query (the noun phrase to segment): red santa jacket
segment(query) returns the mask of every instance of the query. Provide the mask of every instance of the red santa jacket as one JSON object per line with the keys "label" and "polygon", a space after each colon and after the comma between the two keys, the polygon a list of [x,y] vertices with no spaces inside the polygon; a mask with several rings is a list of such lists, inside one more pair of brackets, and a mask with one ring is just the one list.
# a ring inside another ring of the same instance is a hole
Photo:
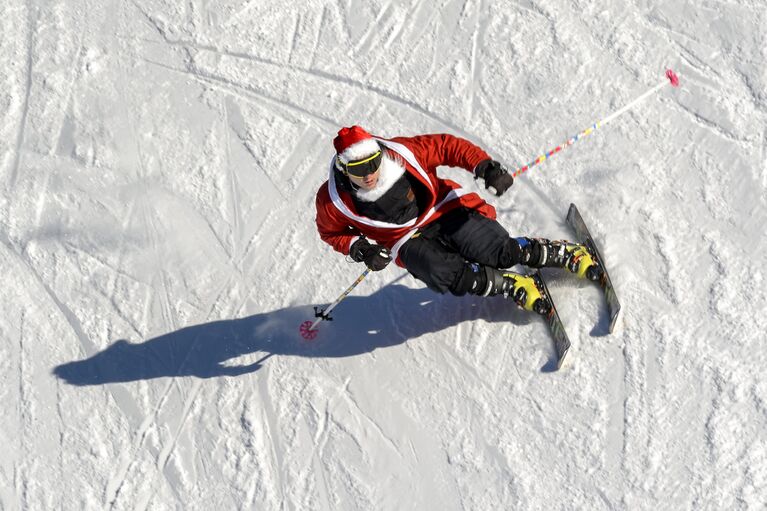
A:
{"label": "red santa jacket", "polygon": [[388,139],[375,138],[387,150],[401,157],[407,172],[416,177],[429,191],[428,205],[417,218],[403,224],[395,224],[371,219],[357,213],[349,192],[337,188],[334,177],[335,167],[333,160],[330,165],[329,178],[319,189],[316,198],[316,223],[321,238],[339,252],[348,256],[351,244],[362,235],[390,249],[397,263],[401,265],[397,257],[399,249],[418,229],[434,221],[447,212],[459,206],[475,209],[485,216],[495,220],[496,214],[495,209],[480,198],[477,193],[467,191],[451,180],[439,178],[436,173],[436,168],[441,165],[464,168],[470,172],[482,161],[490,158],[487,153],[467,140],[447,134],[436,134]]}

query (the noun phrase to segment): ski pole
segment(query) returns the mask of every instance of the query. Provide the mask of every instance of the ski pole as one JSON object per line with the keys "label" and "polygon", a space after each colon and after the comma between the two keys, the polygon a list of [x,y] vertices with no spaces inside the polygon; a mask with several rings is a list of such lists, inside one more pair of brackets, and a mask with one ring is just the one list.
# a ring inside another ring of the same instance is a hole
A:
{"label": "ski pole", "polygon": [[315,315],[318,319],[313,322],[309,320],[302,323],[299,330],[304,339],[312,340],[317,336],[318,332],[315,328],[322,320],[332,320],[329,314],[370,272],[370,268],[366,268],[366,270],[332,303],[327,308],[320,310],[315,306]]}
{"label": "ski pole", "polygon": [[669,83],[674,87],[678,87],[679,83],[678,77],[670,68],[665,73],[666,79],[617,111],[567,140],[563,145],[558,146],[535,159],[531,162],[515,170],[511,175],[515,178],[535,166],[546,160],[555,154],[572,145],[580,139],[590,134],[597,129],[605,125],[620,115],[632,108],[647,97],[653,94]]}

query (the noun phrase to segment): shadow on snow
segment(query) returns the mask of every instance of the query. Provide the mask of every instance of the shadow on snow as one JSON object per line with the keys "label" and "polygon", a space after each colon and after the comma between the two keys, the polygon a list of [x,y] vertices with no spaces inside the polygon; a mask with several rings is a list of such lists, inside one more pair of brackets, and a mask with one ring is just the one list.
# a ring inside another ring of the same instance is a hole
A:
{"label": "shadow on snow", "polygon": [[[448,295],[439,295],[427,289],[412,289],[399,285],[389,285],[369,296],[347,298],[334,310],[335,321],[320,323],[318,338],[312,341],[302,339],[298,330],[300,323],[314,317],[312,306],[291,307],[238,319],[217,321],[188,327],[139,343],[118,340],[90,358],[65,363],[54,368],[53,374],[73,385],[94,385],[142,380],[163,377],[190,376],[205,378],[240,375],[257,371],[266,359],[274,355],[309,357],[349,357],[400,344],[428,333],[437,332],[463,322],[477,320],[524,325],[538,320],[535,316],[517,309],[513,304],[498,297],[489,299],[473,297],[458,298]],[[243,365],[231,365],[235,358],[252,354],[263,355],[259,360]],[[541,328],[535,335],[549,335]],[[502,338],[497,338],[496,343],[507,342]]]}

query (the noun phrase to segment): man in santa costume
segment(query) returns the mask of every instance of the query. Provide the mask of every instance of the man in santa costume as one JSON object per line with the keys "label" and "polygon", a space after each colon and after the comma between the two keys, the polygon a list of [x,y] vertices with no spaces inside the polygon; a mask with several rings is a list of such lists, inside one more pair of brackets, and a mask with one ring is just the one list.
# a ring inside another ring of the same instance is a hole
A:
{"label": "man in santa costume", "polygon": [[547,309],[533,278],[504,269],[520,264],[533,268],[561,266],[580,277],[596,278],[599,268],[584,245],[540,238],[512,237],[496,220],[495,209],[474,193],[460,187],[457,183],[437,176],[436,168],[441,165],[464,168],[500,196],[513,184],[513,178],[499,162],[495,161],[483,150],[467,140],[446,133],[387,139],[373,136],[359,126],[340,129],[333,142],[336,152],[329,169],[329,178],[319,189],[316,199],[316,223],[321,238],[339,252],[379,272],[393,260],[438,293],[511,296],[517,304],[527,310],[546,313]]}

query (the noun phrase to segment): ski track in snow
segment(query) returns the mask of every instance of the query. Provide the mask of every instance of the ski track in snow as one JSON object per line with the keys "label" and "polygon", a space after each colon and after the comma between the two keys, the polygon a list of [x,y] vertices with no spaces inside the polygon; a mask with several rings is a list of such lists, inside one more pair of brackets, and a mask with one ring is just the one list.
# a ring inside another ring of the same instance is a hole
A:
{"label": "ski track in snow", "polygon": [[[504,5],[479,0],[310,2],[296,7],[272,2],[159,4],[142,0],[106,3],[28,0],[0,19],[2,79],[0,265],[6,274],[0,370],[6,414],[0,421],[0,441],[9,448],[0,463],[0,509],[544,509],[757,509],[767,503],[767,387],[760,375],[765,363],[764,225],[767,220],[767,85],[763,31],[767,10],[760,2],[514,2]],[[522,176],[504,198],[491,197],[460,169],[439,172],[488,198],[512,235],[570,237],[564,218],[569,202],[577,202],[609,263],[624,310],[616,332],[607,336],[603,297],[590,285],[552,272],[550,286],[573,342],[572,365],[559,373],[542,372],[553,352],[545,325],[497,299],[438,297],[395,267],[369,276],[339,308],[313,344],[300,342],[295,329],[316,304],[328,304],[362,271],[321,243],[314,227],[314,193],[327,175],[332,137],[340,126],[358,123],[383,136],[445,131],[471,139],[514,168],[627,103],[658,80],[666,66],[679,71],[682,87],[665,89],[588,138]]]}
{"label": "ski track in snow", "polygon": [[24,90],[24,97],[22,111],[14,153],[14,159],[9,181],[11,191],[15,187],[22,159],[22,150],[27,123],[27,119],[29,108],[29,103],[32,85],[33,54],[35,43],[36,20],[33,17],[32,9],[27,2],[27,51]]}

